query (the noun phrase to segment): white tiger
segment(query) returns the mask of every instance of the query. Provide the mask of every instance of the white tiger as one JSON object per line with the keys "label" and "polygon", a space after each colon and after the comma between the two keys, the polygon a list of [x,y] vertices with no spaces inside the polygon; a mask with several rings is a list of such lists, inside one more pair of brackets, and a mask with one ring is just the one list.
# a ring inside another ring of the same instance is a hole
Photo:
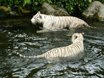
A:
{"label": "white tiger", "polygon": [[38,23],[42,23],[43,25],[43,30],[48,30],[55,31],[63,29],[67,29],[65,28],[69,29],[74,28],[78,28],[86,26],[86,27],[90,27],[85,21],[79,18],[71,16],[55,16],[43,14],[42,15],[39,11],[37,14],[32,17],[31,22],[34,24]]}
{"label": "white tiger", "polygon": [[63,59],[67,60],[66,59],[66,57],[68,61],[76,60],[77,59],[81,59],[83,56],[84,52],[83,37],[82,33],[76,33],[72,35],[72,44],[64,47],[55,48],[48,51],[40,55],[34,56],[26,56],[21,54],[17,52],[15,53],[21,57],[26,58],[45,58],[49,63],[53,61],[59,61]]}

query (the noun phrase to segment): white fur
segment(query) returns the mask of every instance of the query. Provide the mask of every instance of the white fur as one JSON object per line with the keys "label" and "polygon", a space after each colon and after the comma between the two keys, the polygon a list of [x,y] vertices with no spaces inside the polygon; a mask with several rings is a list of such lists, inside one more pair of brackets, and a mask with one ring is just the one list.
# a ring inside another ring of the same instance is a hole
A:
{"label": "white fur", "polygon": [[72,44],[64,47],[55,48],[48,51],[40,55],[34,56],[25,56],[19,53],[15,53],[21,57],[28,58],[46,58],[44,59],[48,60],[48,62],[55,61],[57,61],[64,58],[69,58],[66,60],[70,61],[71,59],[71,62],[74,58],[74,60],[82,58],[84,53],[83,37],[82,33],[75,33],[74,35],[73,33],[72,40]]}
{"label": "white fur", "polygon": [[42,23],[43,24],[43,28],[48,30],[52,30],[53,31],[62,29],[66,28],[70,28],[68,29],[73,28],[78,28],[86,26],[88,26],[88,24],[83,20],[76,17],[70,16],[56,16],[41,14],[39,11],[37,14],[32,17],[31,22],[34,24],[38,23]]}

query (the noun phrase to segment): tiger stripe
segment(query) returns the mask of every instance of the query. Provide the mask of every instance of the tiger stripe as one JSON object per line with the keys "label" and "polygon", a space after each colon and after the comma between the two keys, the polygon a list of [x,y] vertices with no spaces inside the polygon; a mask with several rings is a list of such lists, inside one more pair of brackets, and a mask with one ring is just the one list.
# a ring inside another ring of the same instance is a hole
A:
{"label": "tiger stripe", "polygon": [[17,53],[17,55],[21,56],[19,57],[28,58],[44,58],[49,61],[55,58],[59,59],[60,58],[69,58],[69,60],[70,60],[77,57],[80,58],[82,58],[83,55],[82,56],[78,56],[78,54],[83,54],[84,53],[84,48],[83,41],[83,37],[82,33],[76,33],[72,35],[72,44],[67,46],[56,48],[54,48],[40,55],[34,56],[25,56],[21,54]]}
{"label": "tiger stripe", "polygon": [[80,28],[86,26],[86,27],[90,27],[85,21],[79,18],[71,16],[55,16],[43,14],[42,15],[39,11],[37,14],[32,17],[31,22],[34,24],[38,23],[42,23],[43,24],[43,28],[54,31],[61,29],[67,28],[66,27],[70,29],[71,28]]}

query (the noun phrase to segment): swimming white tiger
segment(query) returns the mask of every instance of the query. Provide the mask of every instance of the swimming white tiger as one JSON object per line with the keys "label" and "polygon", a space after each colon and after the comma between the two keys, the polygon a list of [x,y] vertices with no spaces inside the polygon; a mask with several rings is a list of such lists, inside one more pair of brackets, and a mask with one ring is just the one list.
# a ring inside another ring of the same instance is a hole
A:
{"label": "swimming white tiger", "polygon": [[38,23],[42,23],[43,25],[43,30],[48,30],[55,31],[64,29],[68,28],[66,29],[76,28],[80,28],[86,26],[86,27],[90,27],[85,21],[79,18],[71,16],[55,16],[43,14],[42,15],[39,11],[37,14],[32,17],[31,22],[34,24]]}
{"label": "swimming white tiger", "polygon": [[34,56],[26,56],[21,54],[17,52],[15,53],[21,57],[26,58],[45,58],[49,63],[53,61],[59,61],[63,59],[67,60],[66,59],[66,57],[68,61],[76,60],[77,59],[81,59],[83,56],[84,52],[83,37],[82,33],[76,33],[72,35],[72,44],[64,47],[54,48],[40,55]]}

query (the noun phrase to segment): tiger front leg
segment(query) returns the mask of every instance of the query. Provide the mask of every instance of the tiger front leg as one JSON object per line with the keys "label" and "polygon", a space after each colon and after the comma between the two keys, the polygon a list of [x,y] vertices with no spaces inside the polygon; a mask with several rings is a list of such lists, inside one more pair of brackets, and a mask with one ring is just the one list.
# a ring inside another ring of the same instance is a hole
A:
{"label": "tiger front leg", "polygon": [[43,33],[50,32],[49,28],[47,27],[49,27],[48,24],[44,23],[43,26],[42,30],[37,31],[37,33]]}

